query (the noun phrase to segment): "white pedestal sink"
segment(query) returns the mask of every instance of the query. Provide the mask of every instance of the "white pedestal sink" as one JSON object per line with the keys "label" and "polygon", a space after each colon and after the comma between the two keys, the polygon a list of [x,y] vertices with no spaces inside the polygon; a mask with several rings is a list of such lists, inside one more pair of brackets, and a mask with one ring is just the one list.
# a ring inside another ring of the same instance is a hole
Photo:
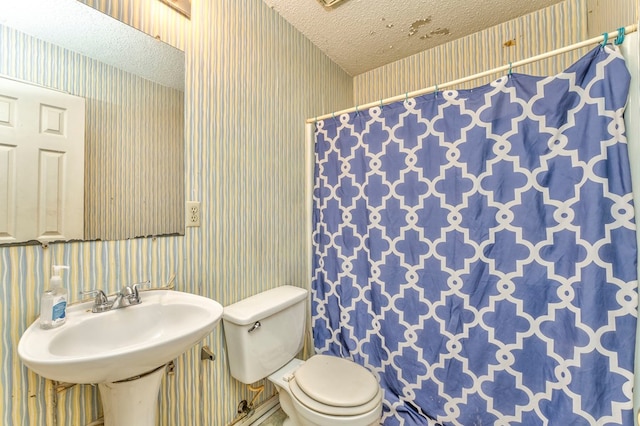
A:
{"label": "white pedestal sink", "polygon": [[162,366],[138,379],[112,383],[98,383],[103,408],[105,425],[142,426],[156,426],[156,407],[158,391],[165,368]]}
{"label": "white pedestal sink", "polygon": [[105,426],[132,426],[155,425],[156,402],[164,365],[188,350],[211,332],[220,320],[223,309],[219,303],[206,297],[170,290],[141,291],[142,304],[100,313],[91,313],[92,301],[70,306],[67,311],[67,323],[60,327],[50,330],[41,330],[38,319],[23,333],[18,346],[18,354],[25,365],[41,376],[60,382],[98,384],[105,414]]}

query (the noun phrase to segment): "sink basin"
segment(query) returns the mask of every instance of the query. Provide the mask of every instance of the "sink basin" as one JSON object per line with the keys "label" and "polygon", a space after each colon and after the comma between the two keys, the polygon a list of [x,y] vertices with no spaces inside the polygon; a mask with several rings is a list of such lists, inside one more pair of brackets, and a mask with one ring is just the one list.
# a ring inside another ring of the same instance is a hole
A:
{"label": "sink basin", "polygon": [[141,292],[141,304],[102,313],[91,313],[92,301],[68,307],[66,324],[53,330],[41,330],[38,319],[23,333],[18,346],[18,354],[25,365],[35,372],[48,379],[72,383],[95,383],[114,382],[144,374],[176,358],[211,333],[220,320],[223,309],[219,303],[209,298],[183,292],[167,290]]}

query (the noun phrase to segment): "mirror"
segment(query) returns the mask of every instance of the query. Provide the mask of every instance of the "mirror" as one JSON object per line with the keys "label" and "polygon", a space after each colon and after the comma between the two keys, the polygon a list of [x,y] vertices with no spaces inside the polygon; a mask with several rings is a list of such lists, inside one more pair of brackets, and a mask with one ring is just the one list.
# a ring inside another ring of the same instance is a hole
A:
{"label": "mirror", "polygon": [[22,81],[83,97],[86,105],[84,178],[84,240],[119,240],[139,237],[184,234],[184,53],[179,50],[75,0],[21,0],[0,3],[0,76]]}

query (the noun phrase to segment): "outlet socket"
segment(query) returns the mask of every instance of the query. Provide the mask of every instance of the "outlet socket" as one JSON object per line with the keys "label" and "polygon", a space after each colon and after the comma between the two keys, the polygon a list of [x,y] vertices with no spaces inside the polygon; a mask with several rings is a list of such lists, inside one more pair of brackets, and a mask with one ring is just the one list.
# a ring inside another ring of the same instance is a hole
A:
{"label": "outlet socket", "polygon": [[201,220],[201,211],[200,202],[196,201],[187,201],[186,206],[186,210],[185,217],[186,227],[199,227]]}

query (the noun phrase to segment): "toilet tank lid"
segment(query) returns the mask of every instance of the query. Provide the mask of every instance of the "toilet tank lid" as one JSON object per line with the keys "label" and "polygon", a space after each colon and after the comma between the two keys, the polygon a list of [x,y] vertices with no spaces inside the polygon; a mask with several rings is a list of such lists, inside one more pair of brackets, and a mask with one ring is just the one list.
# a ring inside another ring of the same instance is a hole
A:
{"label": "toilet tank lid", "polygon": [[224,307],[222,316],[223,320],[239,325],[245,325],[252,324],[259,320],[270,316],[306,298],[308,293],[307,289],[286,285],[259,293]]}

